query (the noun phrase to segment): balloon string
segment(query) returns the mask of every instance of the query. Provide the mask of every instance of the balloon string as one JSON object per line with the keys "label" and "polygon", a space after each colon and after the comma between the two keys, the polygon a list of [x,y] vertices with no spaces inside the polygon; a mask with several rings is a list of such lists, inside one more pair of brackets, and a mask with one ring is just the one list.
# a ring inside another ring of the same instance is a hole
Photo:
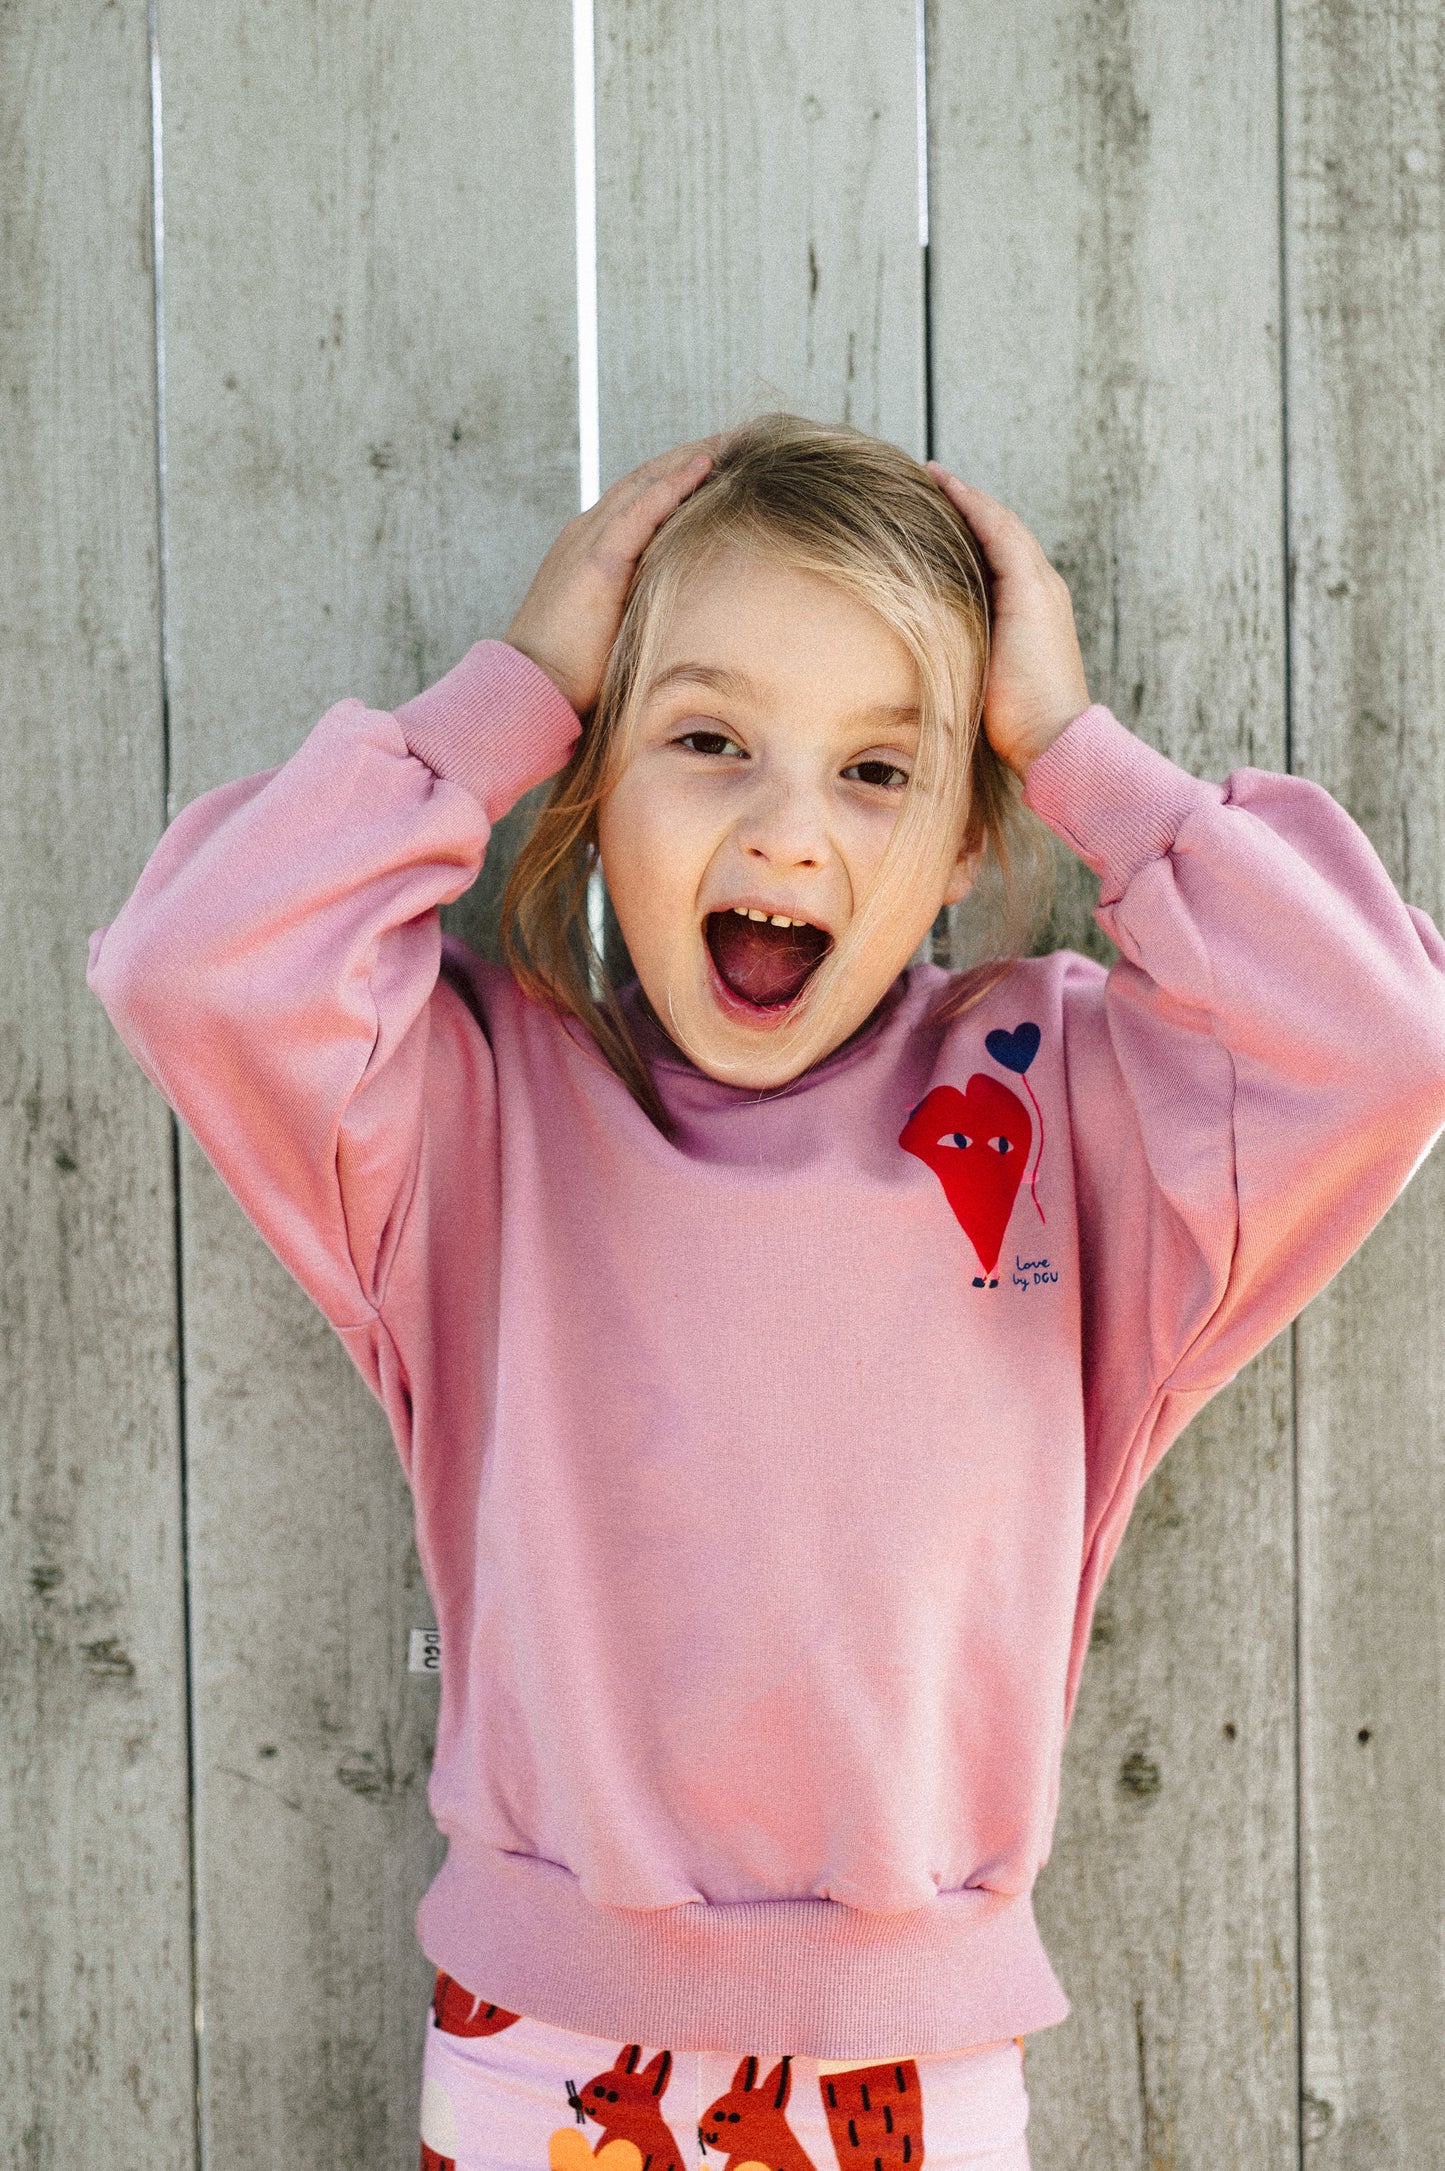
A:
{"label": "balloon string", "polygon": [[1025,1073],[1020,1075],[1038,1116],[1039,1140],[1033,1171],[1030,1177],[1031,1192],[1042,1223],[1046,1223],[1046,1217],[1037,1196],[1036,1181],[1039,1167],[1041,1163],[1044,1140],[1044,1123],[1041,1109]]}

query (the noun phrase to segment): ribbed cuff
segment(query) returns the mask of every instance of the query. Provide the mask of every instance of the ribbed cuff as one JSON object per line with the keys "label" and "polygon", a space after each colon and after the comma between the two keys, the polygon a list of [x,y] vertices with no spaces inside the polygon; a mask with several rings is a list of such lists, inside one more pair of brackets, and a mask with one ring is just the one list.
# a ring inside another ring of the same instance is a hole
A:
{"label": "ribbed cuff", "polygon": [[394,711],[409,750],[441,776],[465,785],[481,803],[492,823],[501,818],[529,788],[556,773],[565,763],[582,729],[577,714],[541,667],[503,641],[481,640],[442,678]]}
{"label": "ribbed cuff", "polygon": [[1027,770],[1023,799],[1101,878],[1105,904],[1121,896],[1138,869],[1171,849],[1185,818],[1203,805],[1216,806],[1224,801],[1224,788],[1195,778],[1124,727],[1105,706],[1096,704],[1077,716]]}

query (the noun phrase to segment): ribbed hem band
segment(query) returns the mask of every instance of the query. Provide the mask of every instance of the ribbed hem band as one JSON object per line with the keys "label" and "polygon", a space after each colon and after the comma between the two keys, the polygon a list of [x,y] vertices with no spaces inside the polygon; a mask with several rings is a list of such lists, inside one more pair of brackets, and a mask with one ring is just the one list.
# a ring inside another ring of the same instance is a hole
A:
{"label": "ribbed hem band", "polygon": [[829,1900],[811,1898],[635,1909],[599,1905],[584,1899],[576,1876],[556,1863],[453,1837],[446,1861],[418,1909],[417,1932],[429,1959],[469,1990],[511,2011],[575,2031],[658,2048],[864,2059],[958,2051],[1058,2024],[1071,2009],[1042,1946],[1029,1894],[1010,1896],[966,1888],[944,1893],[929,1905],[900,1914],[867,1913]]}

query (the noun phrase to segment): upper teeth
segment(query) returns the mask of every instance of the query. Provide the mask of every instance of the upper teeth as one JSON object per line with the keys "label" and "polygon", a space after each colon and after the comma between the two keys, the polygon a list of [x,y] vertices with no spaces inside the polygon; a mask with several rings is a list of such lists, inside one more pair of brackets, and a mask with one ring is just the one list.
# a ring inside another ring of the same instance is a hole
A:
{"label": "upper teeth", "polygon": [[761,922],[771,920],[771,924],[784,928],[809,924],[802,920],[796,920],[781,914],[770,914],[757,909],[739,906],[732,908],[737,915]]}

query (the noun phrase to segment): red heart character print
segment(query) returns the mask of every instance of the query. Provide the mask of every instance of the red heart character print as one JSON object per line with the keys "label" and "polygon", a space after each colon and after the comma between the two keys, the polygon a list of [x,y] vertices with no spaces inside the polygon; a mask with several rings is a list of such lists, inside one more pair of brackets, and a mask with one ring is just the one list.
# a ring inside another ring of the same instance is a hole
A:
{"label": "red heart character print", "polygon": [[911,1114],[899,1137],[899,1145],[929,1166],[939,1178],[950,1207],[978,1257],[982,1273],[975,1277],[975,1286],[996,1286],[995,1270],[1007,1225],[1025,1172],[1034,1133],[1028,1108],[1010,1088],[986,1074],[974,1073],[963,1092],[952,1086],[935,1086]]}

